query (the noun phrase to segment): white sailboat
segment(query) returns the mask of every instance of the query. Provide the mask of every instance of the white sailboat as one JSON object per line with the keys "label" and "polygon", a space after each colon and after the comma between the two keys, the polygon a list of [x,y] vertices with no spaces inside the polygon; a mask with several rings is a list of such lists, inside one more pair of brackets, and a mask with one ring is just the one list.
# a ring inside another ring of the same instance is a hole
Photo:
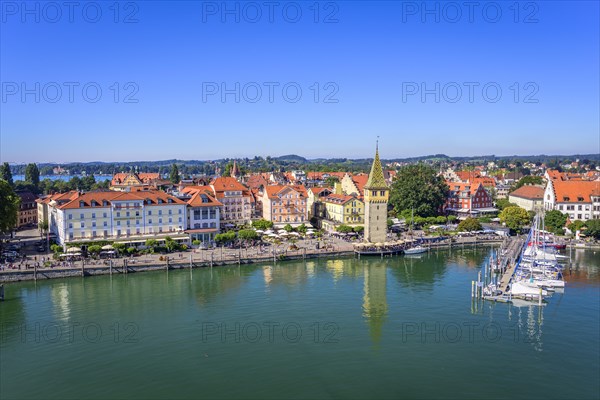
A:
{"label": "white sailboat", "polygon": [[[419,245],[415,246],[413,246],[404,250],[404,254],[409,255],[419,254],[424,253],[428,251],[428,249],[423,247]],[[414,207],[411,211],[411,219],[410,232],[412,238],[412,228],[414,221]]]}

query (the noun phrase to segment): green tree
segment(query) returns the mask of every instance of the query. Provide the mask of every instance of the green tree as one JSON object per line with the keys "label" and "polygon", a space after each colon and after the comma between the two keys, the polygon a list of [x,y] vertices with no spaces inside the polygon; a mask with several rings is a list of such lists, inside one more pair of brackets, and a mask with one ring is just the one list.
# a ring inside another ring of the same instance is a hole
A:
{"label": "green tree", "polygon": [[478,219],[469,217],[461,221],[458,226],[458,230],[461,231],[467,231],[467,232],[483,230],[481,224]]}
{"label": "green tree", "polygon": [[336,226],[336,231],[340,233],[349,233],[353,231],[353,228],[347,225],[343,224]]}
{"label": "green tree", "polygon": [[147,239],[145,242],[145,246],[149,248],[154,248],[158,246],[158,243],[156,239]]}
{"label": "green tree", "polygon": [[283,228],[286,232],[290,232],[293,231],[293,227],[289,224],[286,224]]}
{"label": "green tree", "polygon": [[354,232],[358,233],[362,233],[364,230],[364,226],[362,225],[357,225],[359,226],[354,226],[353,228]]}
{"label": "green tree", "polygon": [[176,164],[174,163],[173,163],[171,168],[170,175],[170,181],[174,184],[178,184],[180,181],[180,177],[178,168]]}
{"label": "green tree", "polygon": [[252,222],[252,226],[257,229],[263,230],[267,230],[273,227],[273,223],[274,222],[263,219],[259,219],[261,220],[256,220]]}
{"label": "green tree", "polygon": [[101,246],[99,245],[90,245],[87,250],[89,254],[90,253],[92,254],[96,254],[100,253],[101,249]]}
{"label": "green tree", "polygon": [[542,185],[543,183],[543,178],[542,176],[538,176],[526,175],[517,182],[512,188],[512,190],[515,190],[525,185]]}
{"label": "green tree", "polygon": [[508,199],[500,199],[496,200],[496,206],[499,210],[503,210],[504,208],[512,206],[516,206],[516,204],[512,203],[510,203]]}
{"label": "green tree", "polygon": [[566,223],[568,218],[567,214],[563,214],[563,213],[557,210],[551,210],[545,212],[545,221],[544,219],[546,229],[551,232],[557,234],[561,234],[565,233],[563,229]]}
{"label": "green tree", "polygon": [[166,237],[165,238],[165,246],[168,252],[171,252],[177,249],[177,242],[172,239],[172,238],[168,236]]}
{"label": "green tree", "polygon": [[238,238],[243,241],[249,241],[257,239],[258,235],[255,230],[249,229],[241,229],[243,230],[238,231]]}
{"label": "green tree", "polygon": [[600,219],[594,219],[592,220],[588,220],[586,223],[587,231],[586,229],[586,234],[588,237],[592,237],[596,239],[600,239]]}
{"label": "green tree", "polygon": [[390,199],[390,204],[395,208],[396,212],[414,209],[414,214],[425,217],[438,215],[439,211],[445,202],[449,193],[449,189],[443,178],[439,176],[434,168],[422,163],[409,165],[400,168],[394,181],[391,188]]}
{"label": "green tree", "polygon": [[14,183],[11,170],[9,164],[5,161],[0,168],[0,179],[7,181],[12,187]]}
{"label": "green tree", "polygon": [[41,234],[46,234],[49,229],[49,224],[47,220],[46,219],[38,222],[38,227],[40,231]]}
{"label": "green tree", "polygon": [[336,176],[330,176],[325,179],[324,184],[327,187],[334,187],[336,183],[338,183],[340,182],[338,177]]}
{"label": "green tree", "polygon": [[31,163],[26,166],[25,173],[25,181],[32,184],[36,187],[38,187],[40,181],[39,178],[39,171],[38,167],[35,163]]}
{"label": "green tree", "polygon": [[14,191],[10,184],[5,179],[0,179],[0,233],[10,232],[15,227],[17,223],[20,200],[19,196]]}
{"label": "green tree", "polygon": [[52,244],[50,247],[50,249],[53,253],[58,254],[62,253],[63,251],[63,247],[57,244]]}
{"label": "green tree", "polygon": [[124,243],[113,243],[113,248],[120,253],[124,252],[126,247]]}
{"label": "green tree", "polygon": [[501,222],[505,223],[507,227],[514,231],[519,232],[530,222],[529,214],[526,210],[518,206],[510,206],[503,209],[499,216]]}
{"label": "green tree", "polygon": [[300,233],[304,233],[302,234],[306,233],[307,229],[306,225],[303,222],[297,229],[297,231]]}
{"label": "green tree", "polygon": [[575,220],[568,225],[569,230],[574,233],[576,233],[577,230],[581,231],[584,226],[586,226],[585,222],[580,220]]}

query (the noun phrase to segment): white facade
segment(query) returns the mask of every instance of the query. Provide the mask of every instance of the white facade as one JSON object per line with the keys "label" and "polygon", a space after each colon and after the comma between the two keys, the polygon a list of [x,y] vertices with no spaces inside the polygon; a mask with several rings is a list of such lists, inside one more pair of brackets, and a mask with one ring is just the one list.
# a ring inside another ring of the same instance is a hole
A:
{"label": "white facade", "polygon": [[50,219],[49,223],[51,232],[55,233],[60,244],[79,241],[108,240],[123,240],[146,236],[150,238],[157,235],[183,233],[187,224],[186,204],[174,204],[166,202],[161,204],[152,205],[146,204],[144,200],[131,200],[119,201],[113,200],[94,207],[66,208],[55,207],[51,202],[49,206]]}

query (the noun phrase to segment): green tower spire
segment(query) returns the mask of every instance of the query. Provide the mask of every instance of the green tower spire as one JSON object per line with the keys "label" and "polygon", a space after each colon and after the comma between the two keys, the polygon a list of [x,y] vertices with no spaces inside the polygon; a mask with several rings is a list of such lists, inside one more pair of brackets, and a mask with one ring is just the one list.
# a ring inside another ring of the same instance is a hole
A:
{"label": "green tower spire", "polygon": [[385,181],[383,170],[379,156],[378,149],[378,142],[377,140],[375,158],[373,162],[372,166],[367,183],[364,187],[366,189],[389,189]]}

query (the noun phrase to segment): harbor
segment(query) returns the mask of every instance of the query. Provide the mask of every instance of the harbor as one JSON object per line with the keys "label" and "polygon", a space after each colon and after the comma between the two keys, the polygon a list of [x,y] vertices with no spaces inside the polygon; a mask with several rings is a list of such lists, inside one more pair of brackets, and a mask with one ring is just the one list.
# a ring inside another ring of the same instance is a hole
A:
{"label": "harbor", "polygon": [[540,306],[544,305],[556,290],[564,293],[565,283],[562,272],[566,268],[570,269],[571,257],[561,254],[558,249],[566,247],[562,244],[555,242],[555,239],[544,230],[544,216],[539,214],[535,216],[530,230],[526,237],[509,237],[497,252],[492,254],[482,270],[478,274],[477,280],[471,282],[471,298],[505,303],[520,300],[535,302]]}

